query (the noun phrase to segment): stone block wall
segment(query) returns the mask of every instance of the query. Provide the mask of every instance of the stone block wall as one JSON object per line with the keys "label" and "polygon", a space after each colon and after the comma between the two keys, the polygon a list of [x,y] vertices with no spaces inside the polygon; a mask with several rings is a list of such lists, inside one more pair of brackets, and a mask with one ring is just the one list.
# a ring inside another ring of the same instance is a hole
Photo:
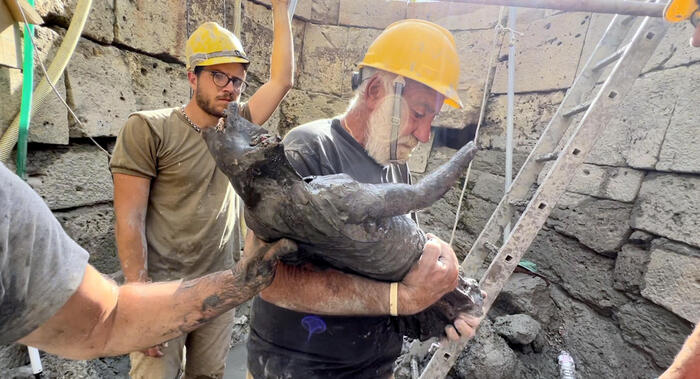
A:
{"label": "stone block wall", "polygon": [[[572,353],[581,377],[639,378],[656,376],[668,366],[700,315],[700,244],[697,240],[700,201],[697,139],[700,134],[697,109],[700,93],[690,88],[700,72],[700,51],[687,47],[690,25],[673,25],[614,117],[604,129],[595,146],[524,257],[537,265],[537,272],[548,282],[539,287],[525,284],[538,278],[522,274],[513,275],[489,316],[495,322],[487,327],[509,343],[506,349],[489,333],[462,354],[462,362],[481,359],[488,350],[499,359],[496,369],[484,374],[485,368],[466,363],[457,366],[453,377],[555,377],[558,372],[556,358],[561,348]],[[612,17],[599,15],[524,11],[519,16],[518,31],[523,32],[516,44],[514,159],[515,171],[531,150]],[[481,149],[473,165],[455,239],[456,253],[466,254],[503,194],[506,100],[505,96],[506,62],[498,65],[493,92],[487,105],[486,122],[479,136]],[[449,239],[463,178],[441,201],[423,213],[423,228]],[[542,323],[541,337],[547,342],[516,343],[509,339],[515,325],[522,334],[530,330],[526,324],[511,323],[504,328],[503,314],[525,314]],[[434,146],[428,170],[447,160],[455,150]],[[503,364],[511,370],[508,374],[499,374]],[[517,360],[513,362],[510,350],[515,352]],[[508,52],[501,49],[503,62]],[[548,165],[537,184],[544,179]],[[543,301],[543,296],[554,304]]]}
{"label": "stone block wall", "polygon": [[[700,238],[700,159],[699,92],[693,87],[700,77],[700,50],[687,47],[690,26],[685,24],[673,26],[612,121],[605,128],[599,140],[525,257],[537,264],[539,277],[517,274],[511,279],[475,343],[466,350],[451,377],[526,378],[557,376],[556,357],[560,349],[571,351],[582,377],[653,377],[667,366],[700,313]],[[85,137],[93,137],[108,150],[131,111],[181,105],[190,97],[183,60],[186,37],[202,21],[213,20],[234,29],[233,0],[185,1],[95,0],[78,48],[57,86],[85,127],[81,127],[51,94],[32,120],[29,153],[29,182],[48,203],[69,234],[92,252],[91,262],[106,274],[119,271],[113,234],[112,186],[107,157]],[[462,67],[459,89],[466,110],[445,109],[433,126],[456,128],[474,125],[491,48],[498,48],[498,66],[478,144],[482,147],[473,165],[454,243],[457,254],[464,257],[503,194],[505,145],[507,37],[494,34],[500,8],[456,3],[415,3],[345,0],[300,0],[293,23],[296,66],[295,85],[266,126],[282,134],[298,124],[343,113],[351,96],[350,76],[370,42],[391,22],[405,18],[425,18],[451,29],[457,41]],[[523,9],[518,12],[516,58],[515,170],[519,169],[607,26],[611,16]],[[252,92],[268,79],[272,32],[269,0],[243,0],[242,40],[252,61],[248,74]],[[37,0],[37,7],[46,22],[36,30],[39,58],[49,64],[65,33],[78,0]],[[463,179],[440,201],[422,213],[422,224],[427,231],[449,239]],[[0,111],[0,134],[18,113],[22,75],[19,70],[0,68],[0,92],[5,94]],[[451,157],[455,150],[435,145],[429,158],[428,171]],[[102,359],[87,370],[118,375],[124,364]]]}

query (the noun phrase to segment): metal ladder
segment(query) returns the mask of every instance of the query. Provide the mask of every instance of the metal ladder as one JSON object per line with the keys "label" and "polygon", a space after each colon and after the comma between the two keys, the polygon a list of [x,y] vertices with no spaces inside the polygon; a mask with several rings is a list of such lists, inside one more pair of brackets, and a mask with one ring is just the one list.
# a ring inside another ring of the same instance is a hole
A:
{"label": "metal ladder", "polygon": [[[668,27],[662,18],[645,17],[630,42],[622,45],[634,22],[635,17],[616,15],[584,67],[565,96],[560,106],[535,146],[509,189],[500,202],[462,264],[466,277],[476,277],[478,270],[489,253],[496,253],[495,257],[480,281],[480,286],[488,295],[484,304],[484,315],[488,312],[491,306],[571,181],[577,169],[593,146],[604,127],[612,117],[662,39]],[[421,375],[421,379],[444,378],[468,342],[445,343],[436,352]],[[499,247],[504,228],[512,221],[515,208],[527,204],[505,242]],[[547,161],[555,162],[529,201],[526,197]],[[591,94],[607,66],[617,62],[598,92],[588,102],[584,96]],[[561,139],[575,120],[575,115],[585,112],[561,150],[557,151]]]}

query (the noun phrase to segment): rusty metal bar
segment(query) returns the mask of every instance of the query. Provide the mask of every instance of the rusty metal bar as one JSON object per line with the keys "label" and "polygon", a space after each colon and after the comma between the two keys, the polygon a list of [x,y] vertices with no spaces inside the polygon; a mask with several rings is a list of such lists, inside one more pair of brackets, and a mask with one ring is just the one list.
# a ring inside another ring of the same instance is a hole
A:
{"label": "rusty metal bar", "polygon": [[[647,18],[638,29],[633,40],[594,99],[590,107],[563,148],[561,153],[518,221],[508,239],[500,249],[480,282],[480,286],[488,295],[484,303],[484,316],[488,311],[522,257],[525,253],[575,174],[576,170],[594,145],[601,130],[613,115],[663,37],[668,26],[662,19],[651,19]],[[444,378],[466,345],[466,342],[444,344],[434,355],[420,378],[429,379]],[[592,67],[599,58],[591,57],[575,84],[581,79],[591,80]],[[605,36],[596,50],[607,45]],[[473,246],[478,245],[483,236],[483,232]],[[616,25],[613,20],[608,32]],[[506,201],[509,195],[505,195],[501,202]],[[599,55],[603,52],[597,51],[593,55]],[[517,186],[515,182],[510,192]],[[534,150],[528,159],[533,158]],[[546,138],[542,137],[538,145]],[[519,175],[523,175],[524,166]]]}
{"label": "rusty metal bar", "polygon": [[645,3],[636,1],[616,0],[440,0],[439,2],[469,3],[473,4],[530,8],[551,9],[566,11],[602,13],[636,16],[657,17],[663,17],[663,13],[665,4],[661,3]]}

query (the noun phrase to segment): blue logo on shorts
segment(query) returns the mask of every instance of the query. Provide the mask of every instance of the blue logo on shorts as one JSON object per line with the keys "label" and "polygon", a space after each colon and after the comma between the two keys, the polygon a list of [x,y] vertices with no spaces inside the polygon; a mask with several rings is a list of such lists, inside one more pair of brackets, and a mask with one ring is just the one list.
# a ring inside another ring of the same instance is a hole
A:
{"label": "blue logo on shorts", "polygon": [[318,316],[314,315],[309,315],[302,318],[301,323],[302,327],[308,332],[307,342],[309,342],[312,335],[315,334],[320,334],[326,331],[327,327],[325,322]]}

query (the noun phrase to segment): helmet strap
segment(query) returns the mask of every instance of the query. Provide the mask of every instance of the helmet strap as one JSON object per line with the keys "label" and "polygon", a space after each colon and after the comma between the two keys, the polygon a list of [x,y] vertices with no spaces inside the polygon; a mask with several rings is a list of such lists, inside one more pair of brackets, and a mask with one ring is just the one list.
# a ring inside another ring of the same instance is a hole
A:
{"label": "helmet strap", "polygon": [[363,80],[362,73],[362,68],[357,71],[352,73],[351,83],[351,87],[353,91],[357,90],[361,84]]}
{"label": "helmet strap", "polygon": [[398,162],[397,153],[397,147],[399,135],[401,108],[401,101],[405,85],[405,80],[403,76],[398,75],[393,81],[394,89],[394,97],[393,112],[391,122],[392,123],[390,149],[390,162]]}

